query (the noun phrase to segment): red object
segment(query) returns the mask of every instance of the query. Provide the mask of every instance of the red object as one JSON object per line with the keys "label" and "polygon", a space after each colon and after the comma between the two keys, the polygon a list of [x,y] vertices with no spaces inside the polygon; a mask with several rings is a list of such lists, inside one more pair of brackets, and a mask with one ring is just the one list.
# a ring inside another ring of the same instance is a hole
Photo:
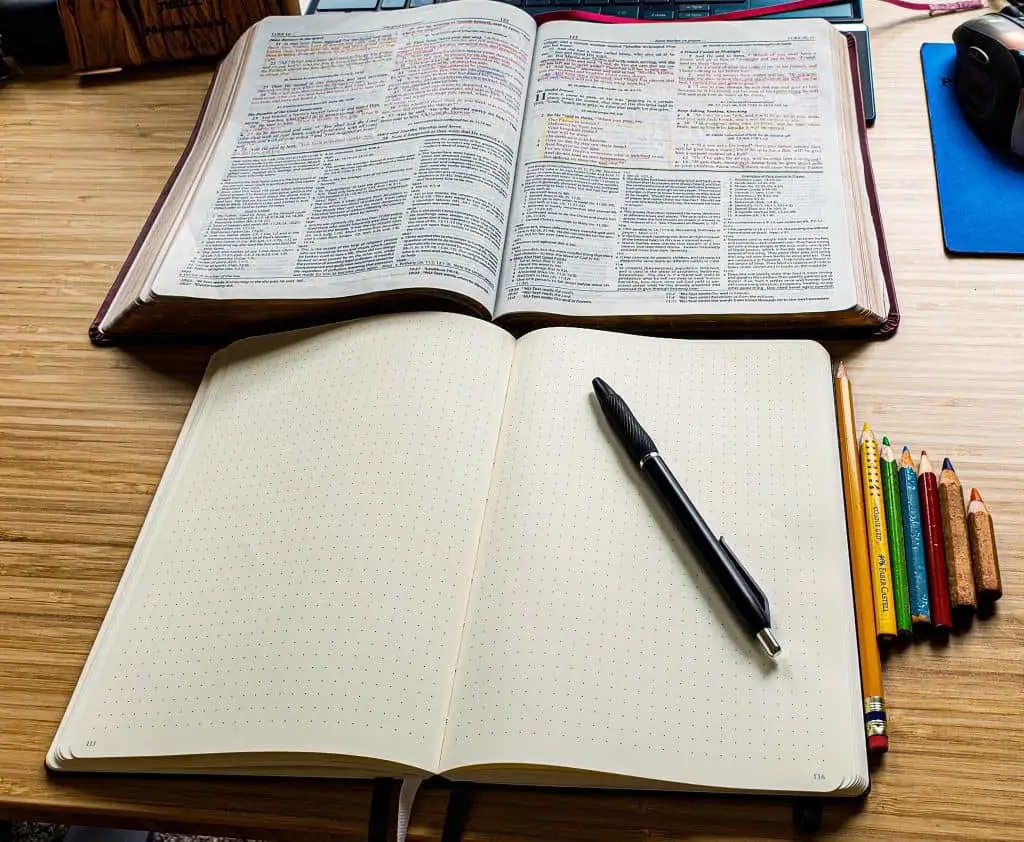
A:
{"label": "red object", "polygon": [[888,740],[887,736],[879,735],[875,735],[867,738],[867,747],[869,752],[873,752],[883,753],[888,751]]}
{"label": "red object", "polygon": [[922,529],[925,545],[932,624],[937,628],[949,630],[952,626],[952,620],[945,555],[944,538],[942,529],[937,479],[933,471],[921,471],[919,478],[919,495],[921,506]]}
{"label": "red object", "polygon": [[[675,23],[734,20],[760,18],[768,15],[815,8],[831,4],[832,0],[786,0],[774,4],[757,8],[721,13],[704,17],[668,22]],[[986,3],[982,0],[955,0],[951,2],[916,2],[912,0],[882,0],[884,2],[907,9],[918,11],[927,11],[930,15],[986,8]],[[649,21],[581,11],[563,10],[537,15],[538,24],[553,20],[572,20],[619,24],[624,23],[653,23]]]}

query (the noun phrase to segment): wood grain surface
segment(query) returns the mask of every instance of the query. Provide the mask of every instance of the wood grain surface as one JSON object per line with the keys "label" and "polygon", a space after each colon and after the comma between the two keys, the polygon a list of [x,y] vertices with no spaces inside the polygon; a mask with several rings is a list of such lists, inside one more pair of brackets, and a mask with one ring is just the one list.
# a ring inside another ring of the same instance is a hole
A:
{"label": "wood grain surface", "polygon": [[[42,760],[134,540],[208,356],[209,348],[134,352],[89,347],[86,328],[188,136],[210,75],[205,68],[126,74],[85,83],[68,79],[14,83],[0,92],[0,816],[227,833],[262,838],[364,838],[370,791],[366,785],[326,782],[47,776]],[[894,442],[952,459],[965,486],[979,486],[996,522],[1004,592],[994,615],[940,646],[920,641],[886,658],[892,748],[873,775],[871,795],[862,803],[829,807],[821,839],[1018,842],[1024,831],[1024,459],[1019,444],[1024,413],[1024,261],[945,258],[943,254],[918,53],[922,41],[943,41],[964,15],[934,18],[870,6],[879,118],[870,138],[893,266],[904,316],[898,337],[882,344],[836,346],[853,378],[859,416]],[[753,840],[793,839],[789,809],[779,802],[701,797],[495,789],[474,794],[466,824],[466,842]],[[414,840],[438,840],[447,794],[438,788],[418,798],[410,833]],[[1020,224],[993,211],[992,224]]]}
{"label": "wood grain surface", "polygon": [[76,71],[93,70],[224,55],[249,26],[267,15],[298,14],[298,0],[58,0],[58,9],[69,52],[70,63]]}

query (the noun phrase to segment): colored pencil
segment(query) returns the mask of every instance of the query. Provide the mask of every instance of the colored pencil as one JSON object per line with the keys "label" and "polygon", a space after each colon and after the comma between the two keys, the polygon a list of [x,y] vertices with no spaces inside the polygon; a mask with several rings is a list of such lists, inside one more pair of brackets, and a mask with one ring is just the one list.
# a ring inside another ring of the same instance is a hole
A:
{"label": "colored pencil", "polygon": [[913,635],[910,609],[908,575],[905,551],[897,464],[888,438],[883,436],[883,446],[881,450],[881,472],[892,573],[892,594],[897,626],[898,635]]}
{"label": "colored pencil", "polygon": [[854,411],[852,387],[844,365],[840,363],[836,373],[835,392],[841,463],[845,494],[845,503],[858,643],[867,747],[870,752],[885,752],[888,747],[887,726],[881,663],[876,634],[872,596],[872,588]]}
{"label": "colored pencil", "polygon": [[862,431],[860,449],[864,501],[874,597],[874,608],[877,634],[882,641],[894,639],[897,635],[897,624],[893,601],[890,557],[884,507],[883,489],[877,441],[869,425],[865,423]]}
{"label": "colored pencil", "polygon": [[972,487],[970,500],[967,510],[967,522],[977,594],[980,601],[992,602],[999,599],[1002,594],[1001,580],[992,519],[986,505],[977,489]]}
{"label": "colored pencil", "polygon": [[921,505],[922,530],[924,539],[928,572],[930,605],[933,625],[940,629],[951,629],[952,620],[940,509],[937,480],[926,452],[923,450],[919,462],[918,475],[919,497]]}
{"label": "colored pencil", "polygon": [[898,473],[903,519],[904,543],[907,565],[911,618],[913,625],[930,625],[931,621],[926,555],[922,527],[917,473],[909,448],[904,446]]}
{"label": "colored pencil", "polygon": [[950,459],[946,458],[939,478],[938,487],[951,606],[954,615],[961,619],[968,617],[974,613],[977,607],[977,600],[972,567],[963,490]]}

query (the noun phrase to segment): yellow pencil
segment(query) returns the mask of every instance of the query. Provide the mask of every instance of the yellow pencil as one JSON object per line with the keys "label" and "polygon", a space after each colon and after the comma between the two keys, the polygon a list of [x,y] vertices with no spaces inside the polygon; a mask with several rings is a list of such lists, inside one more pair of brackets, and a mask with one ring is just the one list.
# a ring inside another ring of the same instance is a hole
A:
{"label": "yellow pencil", "polygon": [[887,725],[881,662],[876,634],[872,595],[872,585],[859,465],[852,387],[844,365],[839,363],[835,384],[837,417],[849,546],[863,695],[863,706],[868,751],[885,752],[888,746]]}
{"label": "yellow pencil", "polygon": [[860,451],[866,523],[871,564],[876,630],[880,640],[895,639],[898,631],[892,589],[892,579],[878,443],[869,425],[865,423],[861,434]]}

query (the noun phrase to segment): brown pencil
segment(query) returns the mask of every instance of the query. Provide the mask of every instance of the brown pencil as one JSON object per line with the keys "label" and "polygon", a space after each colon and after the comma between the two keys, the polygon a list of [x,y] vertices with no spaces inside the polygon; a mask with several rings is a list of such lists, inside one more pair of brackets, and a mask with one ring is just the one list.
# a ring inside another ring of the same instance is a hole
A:
{"label": "brown pencil", "polygon": [[972,487],[970,501],[967,510],[967,525],[976,587],[979,600],[986,602],[998,600],[1002,594],[1001,580],[992,520],[986,505],[977,489]]}
{"label": "brown pencil", "polygon": [[938,487],[951,606],[954,614],[962,619],[971,615],[978,608],[969,543],[967,523],[962,487],[950,459],[946,458],[939,478]]}

